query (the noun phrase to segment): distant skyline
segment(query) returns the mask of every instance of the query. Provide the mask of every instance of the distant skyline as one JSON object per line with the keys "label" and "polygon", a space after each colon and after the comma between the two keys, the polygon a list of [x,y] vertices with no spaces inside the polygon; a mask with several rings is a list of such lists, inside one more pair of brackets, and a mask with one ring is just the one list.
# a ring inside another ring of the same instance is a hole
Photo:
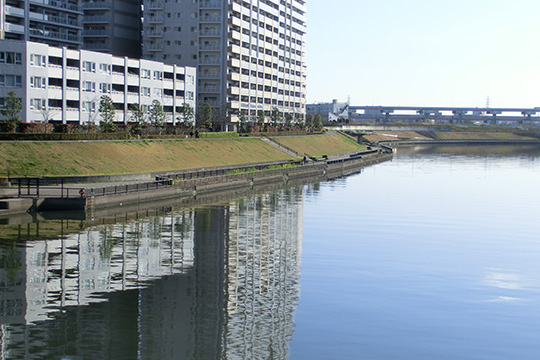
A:
{"label": "distant skyline", "polygon": [[458,0],[454,1],[402,0],[369,1],[365,0],[340,0],[330,3],[323,0],[309,0],[307,16],[307,96],[308,102],[346,101],[349,96],[352,104],[359,105],[462,106],[484,107],[489,96],[491,107],[540,107],[540,1],[536,0]]}

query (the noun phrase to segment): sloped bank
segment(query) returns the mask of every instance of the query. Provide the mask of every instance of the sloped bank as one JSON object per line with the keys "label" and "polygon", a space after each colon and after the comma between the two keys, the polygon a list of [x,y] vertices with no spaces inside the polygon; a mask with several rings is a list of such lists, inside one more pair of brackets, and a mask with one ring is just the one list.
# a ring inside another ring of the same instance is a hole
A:
{"label": "sloped bank", "polygon": [[67,199],[69,204],[59,199],[41,199],[36,204],[36,210],[42,211],[66,209],[66,205],[74,209],[83,209],[90,212],[102,208],[154,201],[158,199],[177,198],[186,198],[224,191],[251,188],[267,184],[287,184],[288,182],[304,178],[325,177],[330,179],[345,176],[359,171],[364,167],[392,159],[392,153],[372,150],[339,159],[300,163],[295,166],[255,171],[251,171],[232,174],[225,174],[173,181],[168,186],[147,191],[140,191],[111,194],[101,196],[97,193],[90,193],[78,199]]}

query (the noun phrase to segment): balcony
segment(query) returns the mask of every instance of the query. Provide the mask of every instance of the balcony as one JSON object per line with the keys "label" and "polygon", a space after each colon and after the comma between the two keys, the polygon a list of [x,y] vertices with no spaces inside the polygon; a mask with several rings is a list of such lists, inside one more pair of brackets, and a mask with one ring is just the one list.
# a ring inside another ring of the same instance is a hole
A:
{"label": "balcony", "polygon": [[148,30],[147,32],[146,30],[146,35],[150,38],[156,38],[163,37],[164,33],[163,30]]}
{"label": "balcony", "polygon": [[164,22],[164,16],[152,16],[148,18],[148,22],[151,24],[160,24]]}
{"label": "balcony", "polygon": [[100,37],[104,36],[106,37],[110,35],[110,30],[106,29],[85,29],[83,32],[83,37]]}
{"label": "balcony", "polygon": [[213,65],[217,65],[221,63],[220,58],[214,57],[210,57],[206,58],[202,58],[199,60],[199,64],[203,64],[204,65],[208,64]]}
{"label": "balcony", "polygon": [[199,9],[215,9],[223,7],[221,6],[223,5],[219,2],[213,1],[203,1],[199,3]]}
{"label": "balcony", "polygon": [[29,17],[31,21],[42,22],[48,24],[58,24],[70,26],[77,28],[81,28],[83,24],[75,19],[72,19],[68,17],[62,17],[51,15],[42,14],[40,13],[30,12]]}
{"label": "balcony", "polygon": [[82,7],[85,11],[87,9],[98,10],[102,10],[100,9],[106,10],[111,9],[112,5],[111,6],[111,2],[107,1],[98,1],[96,2],[87,2],[83,3]]}
{"label": "balcony", "polygon": [[83,21],[84,24],[93,23],[109,23],[111,22],[111,18],[110,16],[102,15],[91,15],[87,16],[84,16]]}
{"label": "balcony", "polygon": [[152,52],[156,52],[163,51],[164,47],[163,44],[150,44],[149,46],[148,44],[147,50]]}
{"label": "balcony", "polygon": [[222,18],[218,15],[215,15],[211,16],[204,16],[200,17],[200,22],[203,23],[221,23]]}
{"label": "balcony", "polygon": [[215,44],[202,44],[199,46],[199,50],[204,50],[209,51],[207,50],[214,51],[218,51],[222,48],[221,47],[219,43]]}
{"label": "balcony", "polygon": [[5,25],[5,31],[8,32],[21,33],[22,35],[25,31],[25,27],[22,25],[7,23]]}
{"label": "balcony", "polygon": [[5,14],[8,15],[13,16],[24,17],[24,9],[22,9],[6,5],[5,8]]}
{"label": "balcony", "polygon": [[146,7],[150,10],[160,10],[164,9],[164,4],[163,2],[153,1],[149,1],[151,2],[145,3],[145,7]]}
{"label": "balcony", "polygon": [[30,35],[42,38],[49,38],[72,42],[77,43],[82,43],[82,39],[79,36],[71,34],[52,31],[32,28],[28,31]]}
{"label": "balcony", "polygon": [[203,73],[205,72],[201,73],[200,73],[198,77],[200,79],[219,79],[220,76],[218,72],[211,72]]}
{"label": "balcony", "polygon": [[219,37],[221,34],[221,33],[220,29],[213,29],[209,30],[200,30],[199,33],[200,36]]}
{"label": "balcony", "polygon": [[58,9],[58,8],[62,9],[81,13],[81,9],[78,5],[58,0],[29,0],[30,3],[47,6]]}

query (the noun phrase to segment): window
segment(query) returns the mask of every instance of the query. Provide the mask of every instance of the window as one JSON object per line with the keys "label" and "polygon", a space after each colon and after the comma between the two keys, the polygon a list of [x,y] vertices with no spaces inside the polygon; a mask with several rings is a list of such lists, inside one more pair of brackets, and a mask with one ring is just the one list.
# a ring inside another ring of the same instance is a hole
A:
{"label": "window", "polygon": [[148,87],[141,87],[141,96],[145,96],[148,97],[150,96],[151,89]]}
{"label": "window", "polygon": [[186,99],[189,100],[193,100],[194,96],[194,93],[191,91],[187,91],[186,94]]}
{"label": "window", "polygon": [[45,99],[35,98],[34,99],[30,99],[30,109],[33,110],[41,110],[45,109],[46,105],[46,101]]}
{"label": "window", "polygon": [[82,110],[88,112],[95,112],[95,110],[96,106],[94,102],[90,101],[84,101],[82,104]]}
{"label": "window", "polygon": [[187,75],[186,78],[186,83],[189,84],[194,84],[194,76],[192,75]]}
{"label": "window", "polygon": [[46,83],[45,78],[44,78],[37,76],[33,76],[31,77],[30,78],[30,87],[33,88],[43,88],[43,90],[46,86]]}
{"label": "window", "polygon": [[82,84],[82,91],[85,92],[95,92],[95,82],[87,81],[83,81]]}
{"label": "window", "polygon": [[46,65],[46,58],[44,55],[36,54],[31,54],[30,57],[30,65],[40,67],[45,67]]}
{"label": "window", "polygon": [[99,89],[100,93],[110,93],[111,91],[111,84],[109,83],[100,83]]}
{"label": "window", "polygon": [[111,74],[112,69],[112,65],[110,64],[101,63],[100,66],[100,73],[105,74]]}
{"label": "window", "polygon": [[96,72],[96,63],[88,61],[83,61],[82,64],[82,71],[87,72]]}
{"label": "window", "polygon": [[163,95],[163,89],[159,88],[155,88],[154,91],[154,97],[162,97]]}
{"label": "window", "polygon": [[154,80],[162,80],[163,78],[163,72],[155,70],[153,74],[154,76]]}
{"label": "window", "polygon": [[21,53],[9,52],[0,52],[0,63],[13,64],[21,64],[22,62],[22,57]]}
{"label": "window", "polygon": [[141,69],[141,78],[150,79],[151,77],[151,71],[147,69]]}
{"label": "window", "polygon": [[21,75],[0,75],[0,86],[9,87],[21,87],[22,85],[22,79]]}

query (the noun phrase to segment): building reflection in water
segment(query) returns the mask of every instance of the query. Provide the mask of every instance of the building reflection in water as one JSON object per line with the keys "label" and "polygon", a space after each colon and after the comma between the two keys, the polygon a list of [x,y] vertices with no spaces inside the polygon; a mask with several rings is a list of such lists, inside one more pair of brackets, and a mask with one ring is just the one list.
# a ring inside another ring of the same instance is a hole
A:
{"label": "building reflection in water", "polygon": [[5,246],[0,249],[0,359],[82,358],[243,359],[284,359],[288,357],[288,345],[294,330],[294,313],[299,295],[299,272],[302,231],[302,189],[288,189],[231,202],[225,205],[171,213],[121,224],[95,226],[79,233],[52,240],[27,242],[25,247]]}

